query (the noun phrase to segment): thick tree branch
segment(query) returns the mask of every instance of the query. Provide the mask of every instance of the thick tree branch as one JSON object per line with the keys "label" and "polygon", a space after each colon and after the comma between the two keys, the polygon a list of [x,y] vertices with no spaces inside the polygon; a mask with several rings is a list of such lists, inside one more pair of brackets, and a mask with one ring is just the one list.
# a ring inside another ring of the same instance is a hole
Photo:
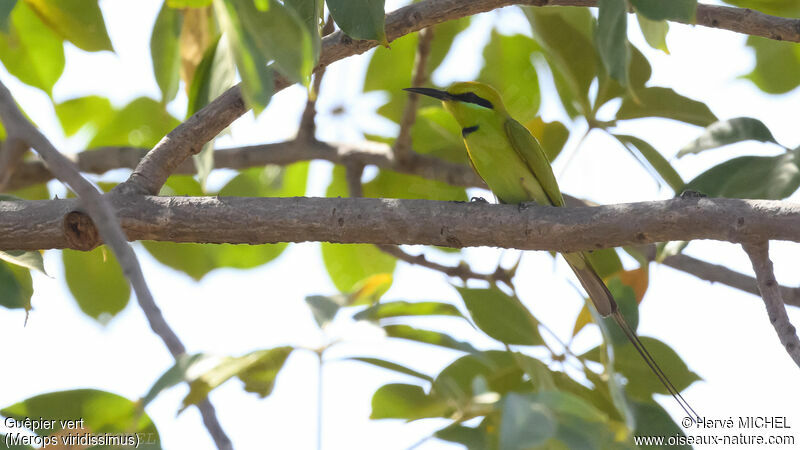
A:
{"label": "thick tree branch", "polygon": [[[166,321],[154,300],[145,279],[137,258],[125,235],[108,198],[100,193],[92,184],[81,175],[77,167],[56,149],[44,135],[26,119],[18,107],[9,90],[0,81],[0,119],[9,133],[8,141],[17,144],[23,142],[38,152],[53,173],[78,196],[71,209],[62,215],[62,228],[63,236],[79,249],[86,250],[82,245],[84,241],[82,231],[91,231],[88,235],[95,240],[102,239],[113,251],[124,274],[133,287],[137,300],[154,332],[160,337],[172,355],[176,358],[185,353],[185,347]],[[210,433],[220,448],[227,449],[232,448],[231,444],[217,420],[213,406],[209,401],[198,405]],[[81,213],[76,211],[85,211],[90,219]]]}
{"label": "thick tree branch", "polygon": [[775,329],[781,342],[798,367],[800,367],[800,339],[795,328],[791,323],[788,317],[778,284],[774,275],[772,262],[769,258],[768,241],[765,240],[757,243],[743,243],[742,247],[750,258],[757,278],[759,290],[764,301],[770,322]]}
{"label": "thick tree branch", "polygon": [[[438,245],[452,247],[489,246],[529,250],[576,251],[678,240],[709,239],[739,243],[770,239],[800,242],[800,204],[779,201],[697,198],[573,208],[558,208],[528,204],[522,206],[456,202],[362,198],[254,198],[232,197],[160,197],[112,196],[117,214],[130,240],[158,240],[178,242],[237,243],[259,244],[263,243],[319,241],[350,243]],[[78,206],[76,200],[0,201],[0,250],[26,250],[70,247],[73,243],[64,236],[63,217]]]}
{"label": "thick tree branch", "polygon": [[[224,93],[165,136],[145,157],[127,181],[115,188],[115,192],[123,194],[157,194],[170,174],[188,157],[200,151],[204,145],[248,110],[237,85]],[[435,24],[515,4],[534,6],[596,6],[596,0],[428,0],[398,9],[386,16],[385,29],[389,41]],[[698,5],[697,24],[716,27],[776,39],[800,42],[800,20],[776,17],[745,9],[705,5]],[[323,40],[319,66],[326,66],[343,58],[363,53],[377,45],[375,41],[353,40],[339,30]],[[283,78],[277,76],[274,90],[278,92],[290,84]]]}

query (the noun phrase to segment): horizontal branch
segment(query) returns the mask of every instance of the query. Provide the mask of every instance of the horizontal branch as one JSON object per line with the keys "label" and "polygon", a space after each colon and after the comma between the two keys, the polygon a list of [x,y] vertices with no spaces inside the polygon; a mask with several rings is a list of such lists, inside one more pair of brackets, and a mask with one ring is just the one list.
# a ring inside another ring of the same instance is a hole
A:
{"label": "horizontal branch", "polygon": [[[286,198],[113,196],[112,201],[129,240],[153,240],[181,242],[255,244],[282,242],[326,241],[339,243],[416,244],[454,247],[487,246],[533,250],[576,251],[678,240],[710,239],[740,243],[768,240],[800,241],[800,204],[779,201],[695,198],[587,207],[564,208],[436,201],[359,198]],[[0,249],[86,248],[99,242],[78,242],[65,236],[64,221],[78,205],[74,199],[0,202]],[[81,233],[89,239],[97,234]]]}
{"label": "horizontal branch", "polygon": [[[242,169],[267,165],[286,165],[302,161],[323,160],[338,164],[353,163],[363,165],[373,165],[381,168],[441,181],[455,186],[472,187],[485,187],[484,183],[468,165],[451,163],[440,159],[411,152],[407,160],[401,162],[396,160],[389,145],[371,141],[349,144],[326,143],[313,140],[293,141],[214,150],[215,168]],[[135,168],[143,156],[147,153],[147,149],[127,147],[102,147],[77,153],[72,158],[81,172],[99,174],[119,168]],[[48,181],[54,177],[41,161],[28,161],[20,164],[8,182],[8,191]],[[195,174],[196,170],[192,159],[187,159],[175,170],[174,174]]]}

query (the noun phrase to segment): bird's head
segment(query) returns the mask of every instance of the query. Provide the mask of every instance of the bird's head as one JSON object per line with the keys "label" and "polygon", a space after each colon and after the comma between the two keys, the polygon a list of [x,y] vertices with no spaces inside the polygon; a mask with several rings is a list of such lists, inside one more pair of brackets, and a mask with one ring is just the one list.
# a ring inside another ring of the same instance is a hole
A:
{"label": "bird's head", "polygon": [[507,115],[500,94],[491,86],[477,82],[456,82],[444,90],[428,88],[407,88],[403,90],[431,97],[441,100],[446,110],[451,113],[462,126],[470,125],[476,115],[493,114],[498,113],[502,115]]}

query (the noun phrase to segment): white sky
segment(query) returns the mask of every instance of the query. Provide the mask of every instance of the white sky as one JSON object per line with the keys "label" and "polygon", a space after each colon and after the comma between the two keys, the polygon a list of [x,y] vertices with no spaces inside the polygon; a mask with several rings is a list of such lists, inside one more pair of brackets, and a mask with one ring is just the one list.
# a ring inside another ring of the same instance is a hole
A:
{"label": "white sky", "polygon": [[[668,343],[704,381],[696,383],[683,394],[701,414],[713,418],[745,416],[787,416],[791,429],[782,431],[800,440],[798,369],[780,345],[759,298],[652,264],[649,290],[640,309],[640,335],[654,336]],[[150,330],[135,301],[105,327],[80,314],[65,286],[59,252],[47,251],[44,263],[53,278],[34,275],[34,309],[26,328],[22,311],[2,311],[0,324],[5,370],[0,405],[7,405],[43,392],[88,387],[111,391],[135,400],[173,363],[162,343]],[[335,293],[321,262],[319,244],[292,245],[276,262],[250,271],[215,270],[199,283],[154,261],[144,250],[139,252],[148,281],[166,317],[190,351],[235,355],[284,344],[315,346],[325,342],[303,300],[306,295]],[[459,355],[446,350],[385,339],[346,320],[338,320],[331,331],[352,340],[328,353],[324,374],[323,448],[406,448],[447,423],[442,420],[413,422],[369,420],[371,394],[387,382],[415,382],[410,378],[360,364],[332,361],[344,356],[379,355],[433,375]],[[718,117],[754,116],[765,122],[779,141],[792,148],[800,144],[796,127],[800,90],[781,96],[765,96],[748,81],[736,78],[750,71],[755,59],[743,47],[744,37],[730,32],[672,24],[668,40],[671,56],[647,48],[632,19],[630,38],[654,65],[650,85],[671,87],[680,93],[706,102]],[[278,379],[274,393],[264,401],[243,391],[240,383],[232,380],[210,395],[223,426],[237,448],[314,448],[316,444],[316,357],[307,351],[294,352]],[[141,95],[159,98],[149,59],[149,34],[161,1],[115,2],[102,0],[101,5],[116,53],[86,54],[67,43],[67,67],[53,94],[58,101],[89,94],[106,95],[119,106]],[[625,151],[600,132],[593,132],[560,178],[563,191],[605,204],[669,198]],[[319,138],[341,140],[361,139],[361,134],[346,128],[359,125],[370,131],[393,132],[393,125],[372,116],[381,95],[359,96],[367,56],[359,56],[334,64],[325,77],[319,105]],[[520,295],[540,319],[567,341],[581,303],[567,269],[544,253],[526,253],[517,279]],[[219,144],[226,146],[284,140],[292,136],[305,100],[304,88],[294,87],[281,92],[257,121],[248,113]],[[213,448],[195,408],[175,416],[187,388],[184,384],[161,394],[147,409],[159,429],[164,448]],[[493,23],[502,23],[503,32],[528,32],[520,13],[510,9],[477,17],[475,31],[459,38],[456,47],[434,78],[441,82],[474,77],[482,64],[479,51]],[[2,69],[0,76],[26,111],[62,151],[75,153],[86,143],[80,138],[65,139],[45,93],[23,85]],[[459,301],[456,293],[440,274],[399,263],[388,299]],[[644,137],[669,157],[700,132],[699,128],[667,120],[649,119],[622,124],[618,131]],[[685,180],[736,154],[776,154],[775,146],[747,143],[672,162]],[[750,274],[747,256],[733,244],[709,241],[691,243],[688,253]],[[796,244],[773,243],[772,255],[779,282],[792,286],[799,285]],[[437,327],[486,349],[501,346],[455,320],[429,320],[415,323]],[[518,252],[481,248],[463,252],[476,270],[492,271],[498,259],[513,261]],[[314,163],[307,196],[323,195],[331,165]],[[565,120],[548,80],[542,79],[544,118]],[[576,341],[577,352],[597,344],[597,330],[587,330]],[[659,400],[678,420],[682,415],[677,406],[667,397]],[[329,110],[343,104],[348,109],[345,118],[332,118]],[[185,108],[185,94],[169,107],[180,116]],[[454,448],[433,439],[419,448]],[[795,307],[788,311],[795,324],[800,324],[800,314]],[[574,136],[580,136],[585,124],[570,124]],[[456,259],[433,252],[438,261],[456,263]],[[389,0],[386,7],[389,12],[403,2]],[[559,158],[555,173],[561,173],[564,158]],[[218,182],[230,174],[214,175]]]}

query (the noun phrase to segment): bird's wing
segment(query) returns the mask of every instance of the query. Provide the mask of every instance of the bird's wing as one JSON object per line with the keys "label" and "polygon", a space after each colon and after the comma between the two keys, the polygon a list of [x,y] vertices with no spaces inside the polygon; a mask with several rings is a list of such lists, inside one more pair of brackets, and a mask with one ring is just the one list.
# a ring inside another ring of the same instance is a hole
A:
{"label": "bird's wing", "polygon": [[505,131],[512,146],[516,152],[532,172],[539,183],[554,206],[564,206],[564,201],[551,167],[547,158],[540,144],[523,125],[512,118],[508,118],[505,123]]}

